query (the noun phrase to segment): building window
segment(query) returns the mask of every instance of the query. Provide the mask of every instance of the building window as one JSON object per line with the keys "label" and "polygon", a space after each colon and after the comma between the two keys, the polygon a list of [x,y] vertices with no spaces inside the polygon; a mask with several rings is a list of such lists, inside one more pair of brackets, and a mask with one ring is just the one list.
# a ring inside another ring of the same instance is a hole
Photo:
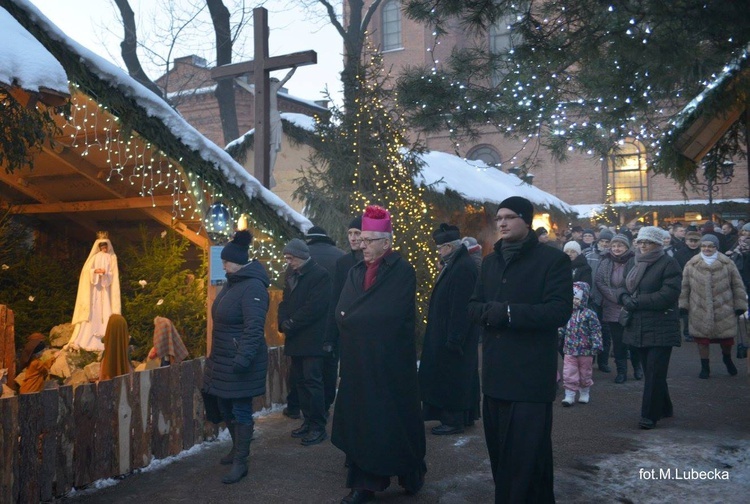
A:
{"label": "building window", "polygon": [[[517,20],[516,15],[508,15],[503,17],[490,27],[489,36],[489,49],[492,54],[501,55],[506,54],[516,46],[518,42],[518,36],[513,31],[511,27]],[[493,86],[497,86],[503,79],[508,71],[502,68],[497,68],[492,75],[492,82]]]}
{"label": "building window", "polygon": [[608,159],[608,183],[612,187],[614,202],[648,201],[648,187],[646,153],[642,144],[635,141],[626,141],[617,149],[612,151]]}
{"label": "building window", "polygon": [[400,2],[396,0],[391,0],[384,3],[382,9],[382,51],[398,49],[402,47],[401,36],[401,9]]}
{"label": "building window", "polygon": [[480,145],[471,149],[467,155],[467,159],[474,160],[481,160],[489,166],[499,166],[502,160],[500,155],[496,149],[488,145]]}

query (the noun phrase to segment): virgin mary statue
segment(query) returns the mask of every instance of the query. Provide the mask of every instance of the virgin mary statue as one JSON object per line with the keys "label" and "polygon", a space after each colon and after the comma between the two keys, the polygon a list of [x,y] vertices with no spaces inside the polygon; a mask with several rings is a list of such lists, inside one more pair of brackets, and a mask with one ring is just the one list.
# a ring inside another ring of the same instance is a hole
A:
{"label": "virgin mary statue", "polygon": [[105,233],[100,232],[82,269],[80,276],[78,289],[72,322],[74,329],[70,340],[65,348],[82,349],[89,351],[100,351],[104,350],[103,340],[110,314],[121,314],[120,284],[117,259],[110,241]]}

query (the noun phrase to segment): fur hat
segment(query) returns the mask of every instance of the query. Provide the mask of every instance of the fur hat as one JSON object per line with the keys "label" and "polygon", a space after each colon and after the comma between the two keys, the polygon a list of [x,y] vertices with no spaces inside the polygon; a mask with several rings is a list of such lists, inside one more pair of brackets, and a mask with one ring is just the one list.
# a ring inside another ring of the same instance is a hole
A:
{"label": "fur hat", "polygon": [[643,226],[639,231],[637,236],[636,241],[648,241],[659,245],[663,245],[664,241],[664,231],[658,227],[652,226]]}
{"label": "fur hat", "polygon": [[450,225],[446,223],[441,223],[437,229],[433,231],[432,235],[434,240],[437,245],[441,245],[453,241],[460,240],[460,229],[456,226]]}
{"label": "fur hat", "polygon": [[533,204],[528,199],[517,196],[512,196],[502,201],[499,206],[498,209],[506,208],[511,210],[524,220],[525,223],[530,226],[533,220],[534,210]]}
{"label": "fur hat", "polygon": [[610,241],[614,238],[614,233],[608,229],[605,229],[601,231],[599,235],[599,239],[610,240]]}
{"label": "fur hat", "polygon": [[350,221],[350,222],[347,229],[357,229],[361,231],[362,227],[362,217],[363,216],[359,215]]}
{"label": "fur hat", "polygon": [[575,241],[568,241],[564,246],[563,251],[573,250],[577,252],[579,255],[581,252],[581,248],[579,243]]}
{"label": "fur hat", "polygon": [[223,247],[221,254],[221,259],[230,262],[241,265],[246,265],[249,261],[249,246],[252,242],[252,234],[246,230],[242,230],[236,232],[232,240]]}
{"label": "fur hat", "polygon": [[384,208],[377,205],[371,205],[366,208],[362,220],[362,231],[370,231],[392,233],[392,228],[391,217],[388,211]]}
{"label": "fur hat", "polygon": [[719,240],[715,235],[711,234],[704,234],[700,239],[701,243],[708,242],[710,242],[718,249],[720,245]]}
{"label": "fur hat", "polygon": [[285,254],[289,254],[295,257],[306,260],[310,257],[309,248],[305,242],[298,238],[294,238],[284,247],[283,252]]}
{"label": "fur hat", "polygon": [[622,234],[615,234],[610,240],[610,245],[615,242],[619,242],[625,244],[629,249],[631,245],[630,239],[626,235]]}

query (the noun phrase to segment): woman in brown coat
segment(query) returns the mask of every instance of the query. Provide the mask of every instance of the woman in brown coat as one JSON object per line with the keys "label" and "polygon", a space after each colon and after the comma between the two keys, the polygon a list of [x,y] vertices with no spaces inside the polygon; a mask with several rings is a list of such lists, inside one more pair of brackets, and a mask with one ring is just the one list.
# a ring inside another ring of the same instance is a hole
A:
{"label": "woman in brown coat", "polygon": [[701,361],[701,371],[698,378],[706,379],[710,377],[709,356],[709,343],[718,343],[721,347],[724,362],[730,375],[736,376],[737,370],[731,358],[731,350],[737,330],[737,317],[748,310],[746,292],[739,271],[732,260],[718,251],[718,239],[712,235],[704,235],[701,239],[701,252],[690,260],[684,268],[679,307],[681,312],[688,312],[689,331],[697,345]]}

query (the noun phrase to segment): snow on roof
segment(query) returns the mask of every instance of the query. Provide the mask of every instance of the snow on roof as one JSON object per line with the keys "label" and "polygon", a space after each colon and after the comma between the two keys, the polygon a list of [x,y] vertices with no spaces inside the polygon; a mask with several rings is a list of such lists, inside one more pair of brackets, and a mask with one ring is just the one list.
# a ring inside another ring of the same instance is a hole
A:
{"label": "snow on roof", "polygon": [[415,182],[430,186],[430,190],[443,193],[448,189],[455,191],[468,200],[479,202],[498,203],[511,196],[522,196],[538,206],[547,208],[554,207],[564,212],[575,212],[572,207],[553,195],[526,183],[516,176],[501,171],[478,160],[466,160],[460,157],[447,153],[432,151],[421,156],[425,164],[420,174],[415,177]]}
{"label": "snow on roof", "polygon": [[63,67],[51,53],[24,28],[4,9],[0,9],[0,83],[12,86],[17,86],[29,92],[39,92],[41,87],[67,95],[69,92],[67,75]]}
{"label": "snow on roof", "polygon": [[[280,118],[310,132],[315,132],[315,119],[312,117],[305,114],[297,113],[281,113]],[[225,147],[225,151],[236,145],[240,145],[241,144],[254,135],[255,129],[252,128],[236,139],[231,141]]]}
{"label": "snow on roof", "polygon": [[221,148],[209,140],[194,128],[164,101],[117,66],[89,50],[69,37],[50,21],[32,4],[27,0],[11,0],[29,13],[32,20],[46,31],[52,38],[57,40],[79,55],[82,62],[86,65],[100,78],[127,96],[133,98],[150,116],[158,119],[186,146],[200,153],[201,157],[219,169],[229,182],[241,188],[250,199],[257,197],[274,210],[278,216],[283,218],[304,232],[313,225],[309,220],[286,204],[283,200],[267,189]]}
{"label": "snow on roof", "polygon": [[[698,205],[709,205],[708,199],[696,199],[694,200],[668,200],[646,201],[634,201],[618,203],[613,203],[611,206],[615,208],[645,207],[683,206]],[[580,204],[571,206],[580,218],[592,218],[595,212],[601,212],[605,206],[604,204]],[[728,203],[748,203],[748,199],[744,198],[737,198],[733,199],[717,199],[713,200],[713,204]]]}

